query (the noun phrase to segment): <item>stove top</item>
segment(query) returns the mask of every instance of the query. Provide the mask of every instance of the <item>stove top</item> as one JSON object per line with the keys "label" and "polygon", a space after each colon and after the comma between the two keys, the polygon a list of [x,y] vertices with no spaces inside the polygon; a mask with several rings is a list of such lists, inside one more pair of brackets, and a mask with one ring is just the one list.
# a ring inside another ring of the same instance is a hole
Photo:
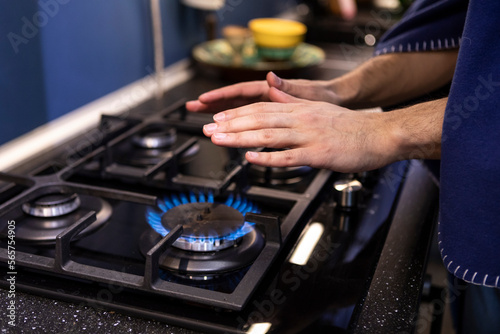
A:
{"label": "stove top", "polygon": [[[22,174],[0,173],[0,264],[9,275],[15,275],[17,289],[51,298],[85,303],[201,331],[238,333],[261,329],[254,333],[307,331],[321,324],[329,328],[346,329],[353,318],[353,310],[363,296],[393,214],[409,163],[401,162],[373,172],[357,174],[340,174],[308,167],[286,168],[266,168],[249,164],[244,158],[245,150],[216,147],[202,133],[202,126],[209,121],[209,116],[187,113],[180,101],[159,112],[144,110],[119,116],[104,116],[91,137],[82,136],[69,143],[52,158]],[[1,283],[9,291],[8,280]]]}

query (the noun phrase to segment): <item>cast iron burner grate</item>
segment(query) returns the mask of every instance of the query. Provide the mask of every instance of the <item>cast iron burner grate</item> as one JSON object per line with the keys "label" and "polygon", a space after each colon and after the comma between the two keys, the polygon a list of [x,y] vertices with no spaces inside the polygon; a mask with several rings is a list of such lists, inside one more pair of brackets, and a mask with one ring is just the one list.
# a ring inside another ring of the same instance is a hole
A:
{"label": "cast iron burner grate", "polygon": [[[113,152],[115,161],[125,166],[150,167],[160,163],[164,160],[174,157],[176,153],[183,143],[188,141],[191,138],[185,134],[178,134],[176,129],[164,123],[152,123],[138,131],[133,135],[120,143],[114,148]],[[184,164],[190,161],[200,150],[200,145],[195,143],[185,150],[179,155],[179,163]]]}
{"label": "cast iron burner grate", "polygon": [[179,195],[173,194],[158,203],[158,208],[162,211],[147,209],[147,220],[154,231],[146,231],[141,239],[141,250],[144,255],[155,244],[177,226],[182,226],[184,233],[173,243],[171,248],[160,258],[160,267],[174,272],[185,277],[196,280],[216,277],[228,272],[232,272],[247,266],[254,261],[264,245],[264,240],[262,234],[255,230],[255,224],[245,221],[244,214],[251,212],[255,213],[259,211],[253,203],[239,196],[235,197],[231,194],[223,204],[215,202],[212,193],[200,193],[198,197],[193,193],[186,195],[182,193]]}
{"label": "cast iron burner grate", "polygon": [[94,211],[96,216],[96,220],[76,236],[75,240],[83,237],[93,232],[103,226],[112,215],[112,208],[108,201],[97,197],[73,193],[50,193],[52,194],[43,195],[32,201],[27,202],[22,205],[22,210],[16,209],[13,218],[16,222],[16,238],[23,242],[34,243],[42,245],[54,244],[58,235],[81,218],[88,212]]}

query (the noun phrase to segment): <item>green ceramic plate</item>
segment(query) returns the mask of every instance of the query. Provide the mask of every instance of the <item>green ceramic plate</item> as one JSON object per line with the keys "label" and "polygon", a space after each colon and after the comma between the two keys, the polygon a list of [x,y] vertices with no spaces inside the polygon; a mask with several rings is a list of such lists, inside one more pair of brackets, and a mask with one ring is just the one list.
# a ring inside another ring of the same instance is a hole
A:
{"label": "green ceramic plate", "polygon": [[193,49],[193,56],[196,61],[202,64],[233,70],[239,70],[272,71],[299,69],[319,65],[325,60],[325,52],[319,47],[305,43],[299,44],[289,59],[280,61],[270,61],[263,59],[254,44],[250,42],[244,46],[240,56],[236,55],[229,43],[224,39],[218,39],[200,44]]}

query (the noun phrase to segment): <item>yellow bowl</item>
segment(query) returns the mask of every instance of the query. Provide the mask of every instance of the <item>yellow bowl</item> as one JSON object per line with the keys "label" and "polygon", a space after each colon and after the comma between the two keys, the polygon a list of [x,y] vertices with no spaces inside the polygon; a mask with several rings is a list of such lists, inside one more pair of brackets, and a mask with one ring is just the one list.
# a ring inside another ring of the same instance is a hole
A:
{"label": "yellow bowl", "polygon": [[260,18],[258,19],[254,19],[249,22],[249,27],[252,32],[256,45],[261,47],[268,48],[288,49],[293,48],[300,44],[304,39],[305,34],[307,30],[306,26],[300,22],[289,20],[273,18]]}

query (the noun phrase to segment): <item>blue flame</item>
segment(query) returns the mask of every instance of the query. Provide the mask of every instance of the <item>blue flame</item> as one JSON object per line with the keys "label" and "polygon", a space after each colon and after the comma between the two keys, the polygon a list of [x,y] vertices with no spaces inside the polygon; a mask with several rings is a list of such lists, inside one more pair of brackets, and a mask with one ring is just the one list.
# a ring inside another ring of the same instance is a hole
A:
{"label": "blue flame", "polygon": [[[151,227],[159,234],[163,237],[169,233],[169,232],[162,224],[161,220],[164,213],[177,206],[190,203],[214,203],[214,197],[212,191],[205,195],[203,192],[198,193],[198,198],[195,193],[191,192],[188,194],[180,193],[179,195],[173,194],[168,197],[166,197],[162,200],[158,201],[158,207],[159,211],[153,208],[148,208],[146,212],[146,218]],[[211,244],[218,240],[235,240],[242,237],[253,230],[254,223],[245,222],[240,229],[229,235],[221,237],[216,236],[186,237],[182,237],[187,241],[192,242],[199,241],[203,242],[207,239]],[[245,198],[241,198],[239,194],[235,196],[230,194],[224,204],[233,208],[239,211],[244,215],[247,213],[259,213],[260,211],[256,205]]]}

